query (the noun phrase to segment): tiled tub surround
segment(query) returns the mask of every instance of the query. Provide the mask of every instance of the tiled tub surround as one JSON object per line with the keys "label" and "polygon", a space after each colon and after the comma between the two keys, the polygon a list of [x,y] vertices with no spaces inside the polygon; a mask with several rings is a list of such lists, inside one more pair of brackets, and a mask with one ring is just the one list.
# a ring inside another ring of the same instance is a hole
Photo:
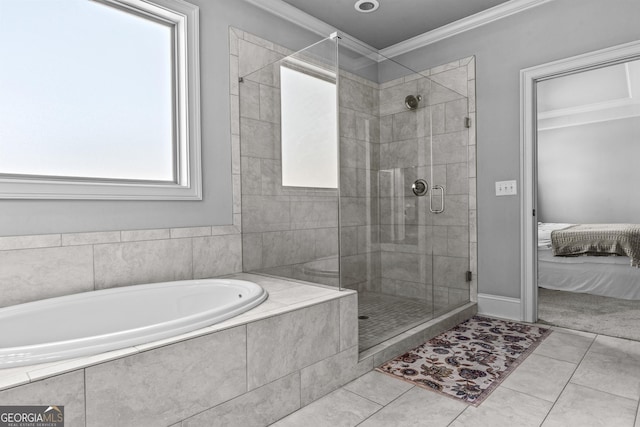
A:
{"label": "tiled tub surround", "polygon": [[239,215],[235,215],[239,225],[142,230],[134,230],[4,237],[0,237],[0,307],[8,306],[41,299],[121,286],[178,280],[208,278],[242,271],[242,254]]}
{"label": "tiled tub surround", "polygon": [[64,404],[68,426],[111,426],[116,425],[167,426],[182,422],[181,426],[227,425],[267,425],[330,392],[373,368],[373,355],[358,362],[356,313],[357,309],[355,293],[251,274],[238,274],[229,277],[257,282],[269,292],[269,299],[255,309],[216,325],[169,339],[89,357],[28,367],[0,370],[0,405],[25,404]]}

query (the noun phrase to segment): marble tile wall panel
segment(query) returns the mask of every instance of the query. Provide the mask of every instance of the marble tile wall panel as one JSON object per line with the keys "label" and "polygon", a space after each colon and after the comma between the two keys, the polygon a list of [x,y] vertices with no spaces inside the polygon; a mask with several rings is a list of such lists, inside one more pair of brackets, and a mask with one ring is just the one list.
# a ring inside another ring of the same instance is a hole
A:
{"label": "marble tile wall panel", "polygon": [[306,229],[315,228],[338,227],[338,201],[336,197],[302,197],[292,196],[290,209],[291,229]]}
{"label": "marble tile wall panel", "polygon": [[432,298],[432,286],[423,282],[414,282],[387,278],[383,277],[381,280],[381,284],[382,292],[389,295],[392,295],[414,299],[419,299],[425,301],[430,301]]}
{"label": "marble tile wall panel", "polygon": [[280,90],[274,87],[262,84],[261,83],[259,90],[259,101],[260,113],[259,120],[275,123],[280,123],[281,117]]}
{"label": "marble tile wall panel", "polygon": [[371,114],[377,114],[378,106],[378,99],[379,95],[377,89],[373,87],[359,83],[352,79],[341,76],[340,81],[340,85],[339,102],[342,107],[360,111]]}
{"label": "marble tile wall panel", "polygon": [[114,287],[166,281],[191,279],[193,275],[192,267],[193,259],[192,239],[171,239],[165,240],[148,241],[98,245],[94,246],[95,284],[96,289],[102,289]]}
{"label": "marble tile wall panel", "polygon": [[61,234],[48,234],[46,235],[13,236],[8,236],[0,237],[0,251],[43,248],[50,247],[57,247],[61,246]]}
{"label": "marble tile wall panel", "polygon": [[91,246],[70,246],[65,247],[0,251],[0,306],[8,306],[36,300],[93,290],[94,284],[93,250]]}
{"label": "marble tile wall panel", "polygon": [[97,426],[130,425],[169,425],[189,417],[246,392],[246,327],[242,326],[141,353],[85,369],[86,375],[86,425]]}
{"label": "marble tile wall panel", "polygon": [[[281,53],[277,52],[273,49],[253,43],[258,39],[248,40],[238,39],[239,76],[255,80],[259,80],[265,83],[269,83],[265,78],[265,73],[258,75],[254,74],[250,76],[249,75],[256,72],[269,64],[272,64],[285,56]],[[274,83],[273,79],[270,83]]]}
{"label": "marble tile wall panel", "polygon": [[280,159],[280,126],[273,123],[242,117],[240,118],[240,129],[241,155],[245,156],[270,159]]}
{"label": "marble tile wall panel", "polygon": [[329,228],[315,229],[315,258],[322,258],[338,256],[339,241],[338,238],[338,227],[333,227]]}
{"label": "marble tile wall panel", "polygon": [[242,239],[240,234],[234,234],[230,235],[193,238],[193,279],[209,278],[238,272],[242,271]]}
{"label": "marble tile wall panel", "polygon": [[109,232],[98,232],[76,233],[70,233],[62,234],[62,246],[87,245],[94,244],[109,243],[120,242],[121,238],[121,231],[111,231]]}
{"label": "marble tile wall panel", "polygon": [[300,373],[301,385],[301,404],[305,406],[316,400],[337,389],[343,385],[366,373],[372,369],[371,360],[366,360],[360,363],[358,361],[358,351],[357,347],[352,347],[344,351],[302,369]]}
{"label": "marble tile wall panel", "polygon": [[171,238],[175,239],[195,237],[212,236],[212,227],[208,226],[204,226],[202,227],[194,227],[178,228],[174,228],[170,229]]}
{"label": "marble tile wall panel", "polygon": [[260,84],[249,80],[245,80],[240,87],[240,117],[251,119],[260,120]]}
{"label": "marble tile wall panel", "polygon": [[262,182],[263,178],[262,167],[262,163],[261,158],[241,156],[241,163],[242,172],[241,177],[241,190],[243,195],[263,195],[263,187]]}
{"label": "marble tile wall panel", "polygon": [[265,385],[199,414],[182,422],[182,427],[196,427],[217,425],[222,426],[240,426],[247,427],[254,426],[258,427],[269,425],[293,412],[301,407],[300,396],[300,372],[296,372]]}
{"label": "marble tile wall panel", "polygon": [[360,197],[341,197],[341,218],[340,218],[342,226],[362,226],[370,223],[370,212],[367,212],[367,202],[366,198]]}
{"label": "marble tile wall panel", "polygon": [[340,299],[340,351],[343,351],[358,345],[358,306],[357,295],[354,294]]}
{"label": "marble tile wall panel", "polygon": [[468,131],[461,131],[438,135],[434,135],[433,140],[433,155],[434,165],[441,164],[460,163],[468,161],[468,150],[467,146],[468,136]]}
{"label": "marble tile wall panel", "polygon": [[407,95],[419,95],[427,96],[426,92],[423,94],[419,92],[418,83],[418,79],[405,82],[404,79],[393,86],[385,87],[380,90],[380,116],[386,116],[407,111],[404,100]]}
{"label": "marble tile wall panel", "polygon": [[269,268],[284,265],[298,264],[315,259],[315,230],[311,229],[301,229],[303,230],[284,231],[264,233],[262,237],[263,245],[263,268]]}
{"label": "marble tile wall panel", "polygon": [[464,195],[448,195],[446,198],[446,209],[444,213],[438,214],[432,217],[434,225],[448,225],[467,226],[468,221],[469,201],[469,197]]}
{"label": "marble tile wall panel", "polygon": [[[304,310],[300,310],[266,319],[247,325],[247,379],[248,389],[252,390],[302,368],[310,365],[338,353],[340,345],[340,316],[339,301],[334,300],[325,303],[319,304]],[[320,347],[317,343],[324,343]]]}
{"label": "marble tile wall panel", "polygon": [[462,289],[464,290],[468,289],[469,285],[465,280],[465,273],[469,268],[469,257],[434,256],[433,265],[434,286]]}
{"label": "marble tile wall panel", "polygon": [[431,283],[431,257],[416,253],[391,252],[381,251],[381,266],[382,278],[394,279],[422,283]]}
{"label": "marble tile wall panel", "polygon": [[439,73],[431,73],[429,78],[434,82],[456,92],[464,97],[468,97],[468,89],[467,66],[462,66]]}
{"label": "marble tile wall panel", "polygon": [[446,165],[446,179],[445,186],[447,194],[457,195],[462,194],[469,194],[468,161],[463,163],[450,163]]}
{"label": "marble tile wall panel", "polygon": [[468,100],[465,98],[458,100],[449,102],[445,104],[445,132],[449,133],[450,132],[465,131],[465,118],[468,117]]}
{"label": "marble tile wall panel", "polygon": [[469,257],[469,228],[465,226],[447,226],[447,255],[454,257]]}
{"label": "marble tile wall panel", "polygon": [[358,255],[346,256],[342,256],[341,259],[340,271],[341,277],[341,282],[343,286],[347,286],[367,281],[369,276],[368,272],[368,268],[370,265],[367,254],[356,254]]}
{"label": "marble tile wall panel", "polygon": [[134,241],[151,240],[162,240],[171,238],[171,233],[170,229],[156,229],[154,230],[137,230],[121,231],[121,238],[122,242]]}
{"label": "marble tile wall panel", "polygon": [[380,151],[380,169],[407,168],[414,166],[418,166],[420,163],[420,159],[418,155],[418,138],[413,138],[401,141],[397,141],[381,144]]}
{"label": "marble tile wall panel", "polygon": [[243,195],[242,201],[243,229],[244,232],[255,232],[278,231],[290,230],[290,198],[287,196],[261,196]]}
{"label": "marble tile wall panel", "polygon": [[84,381],[84,371],[80,370],[39,381],[11,389],[0,391],[0,405],[59,405],[64,406],[65,420],[65,425],[70,426],[85,426],[85,404]]}

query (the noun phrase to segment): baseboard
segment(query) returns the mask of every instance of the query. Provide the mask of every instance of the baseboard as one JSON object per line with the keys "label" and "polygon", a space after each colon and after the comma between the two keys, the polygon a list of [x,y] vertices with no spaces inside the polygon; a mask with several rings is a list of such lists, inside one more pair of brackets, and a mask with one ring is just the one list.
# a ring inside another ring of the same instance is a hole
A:
{"label": "baseboard", "polygon": [[478,293],[478,314],[514,320],[521,320],[521,299]]}

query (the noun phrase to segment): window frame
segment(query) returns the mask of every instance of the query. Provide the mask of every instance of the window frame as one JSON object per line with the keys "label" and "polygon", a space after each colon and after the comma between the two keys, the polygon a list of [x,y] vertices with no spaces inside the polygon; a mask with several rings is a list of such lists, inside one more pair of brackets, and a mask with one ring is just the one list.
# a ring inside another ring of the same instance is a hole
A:
{"label": "window frame", "polygon": [[201,141],[199,61],[199,7],[180,0],[97,0],[107,5],[172,26],[173,40],[173,67],[174,151],[174,181],[157,181],[110,179],[83,177],[64,177],[0,174],[0,199],[77,199],[100,200],[202,200]]}

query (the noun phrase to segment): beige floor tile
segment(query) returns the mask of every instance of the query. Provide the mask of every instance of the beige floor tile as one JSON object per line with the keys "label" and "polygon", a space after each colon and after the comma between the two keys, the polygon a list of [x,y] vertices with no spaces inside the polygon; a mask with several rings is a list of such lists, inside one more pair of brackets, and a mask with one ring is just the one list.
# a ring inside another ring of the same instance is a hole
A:
{"label": "beige floor tile", "polygon": [[425,389],[414,387],[369,418],[358,426],[363,427],[419,426],[438,427],[447,426],[463,411],[467,408],[467,404]]}
{"label": "beige floor tile", "polygon": [[589,351],[576,371],[571,380],[572,383],[581,385],[619,396],[637,400],[640,398],[640,360],[621,350],[611,350],[604,353]]}
{"label": "beige floor tile", "polygon": [[560,397],[542,426],[547,427],[593,427],[598,426],[633,427],[637,408],[637,401],[616,396],[586,387],[573,384],[568,384],[565,390]]}
{"label": "beige floor tile", "polygon": [[534,352],[534,354],[545,356],[573,363],[579,363],[582,359],[591,345],[595,337],[587,337],[580,335],[573,334],[554,331],[542,342]]}
{"label": "beige floor tile", "polygon": [[272,425],[278,427],[299,427],[303,426],[312,427],[351,427],[357,425],[366,418],[381,408],[381,406],[350,392],[343,389],[339,389],[301,409]]}
{"label": "beige floor tile", "polygon": [[343,387],[345,389],[379,404],[386,405],[413,387],[415,387],[409,383],[382,373],[376,371],[372,371]]}
{"label": "beige floor tile", "polygon": [[495,427],[500,426],[537,427],[541,424],[553,405],[552,403],[541,399],[501,387],[498,387],[488,398],[477,407],[470,406],[449,426],[454,427]]}
{"label": "beige floor tile", "polygon": [[592,352],[608,354],[613,353],[623,353],[627,355],[631,358],[639,362],[640,362],[640,341],[636,341],[613,337],[599,335],[596,339],[590,350]]}
{"label": "beige floor tile", "polygon": [[554,402],[560,394],[573,373],[577,365],[575,364],[535,354],[531,354],[502,384],[501,386],[533,396],[550,402]]}

